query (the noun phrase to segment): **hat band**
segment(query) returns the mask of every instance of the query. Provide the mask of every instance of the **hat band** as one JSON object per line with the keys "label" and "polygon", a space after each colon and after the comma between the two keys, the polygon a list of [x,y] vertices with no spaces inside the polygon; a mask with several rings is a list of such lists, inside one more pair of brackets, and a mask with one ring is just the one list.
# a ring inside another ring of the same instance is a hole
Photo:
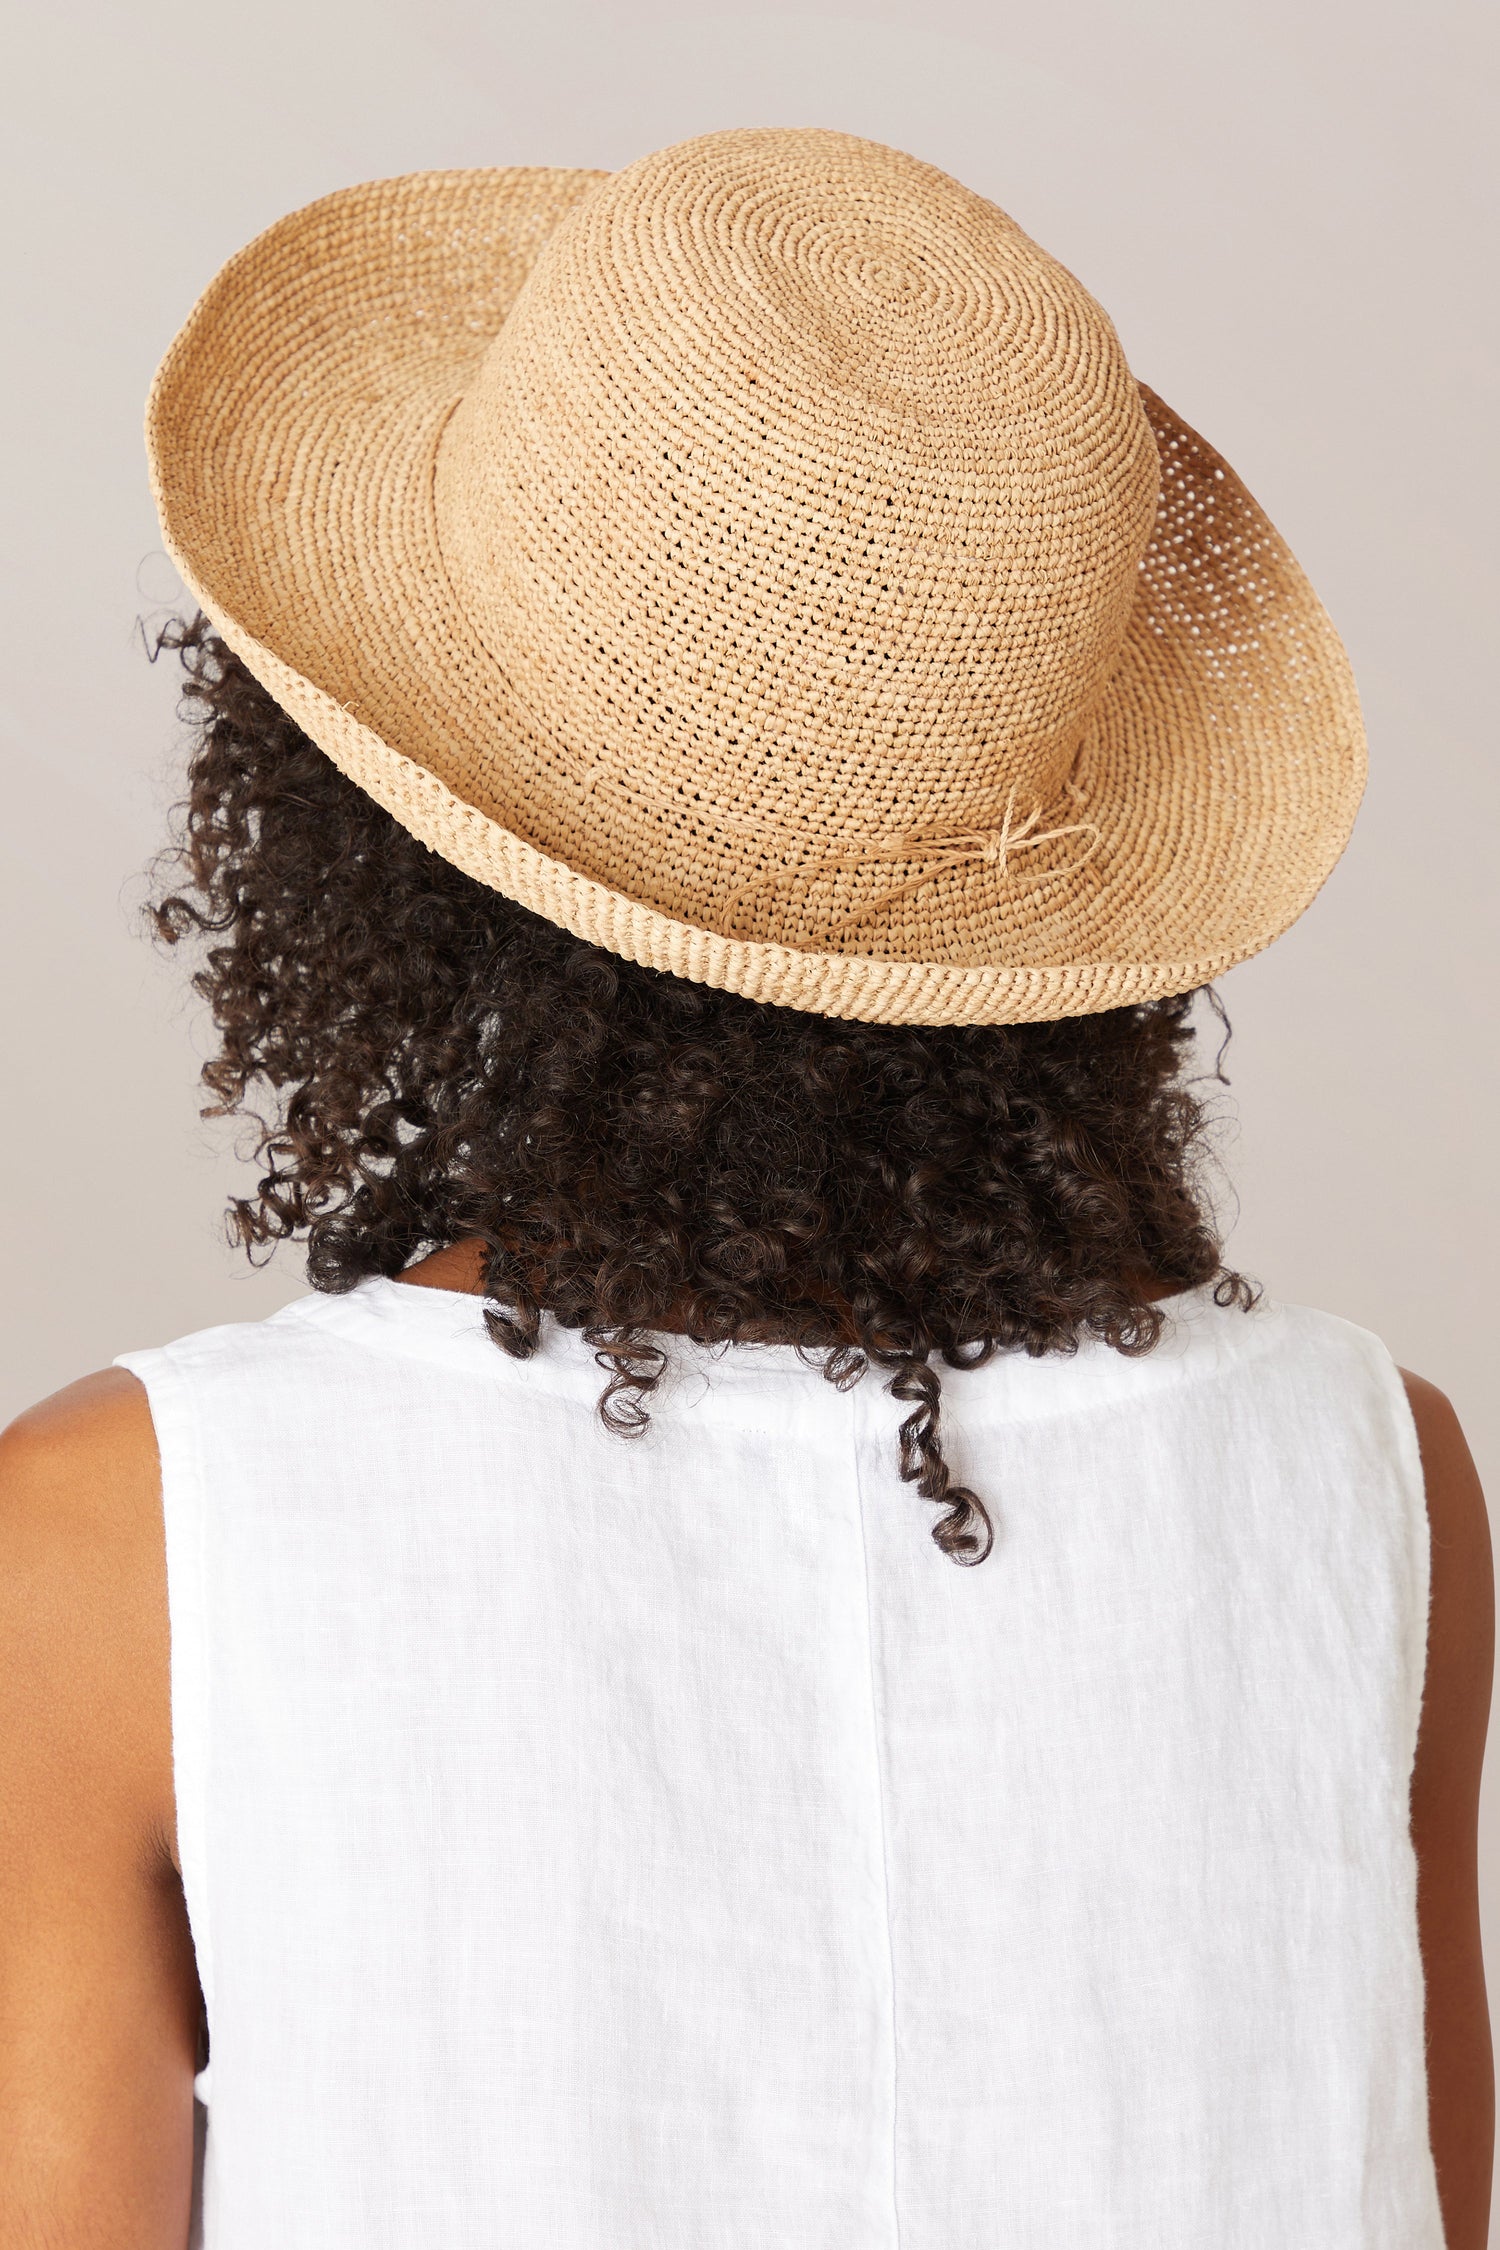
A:
{"label": "hat band", "polygon": [[[886,837],[855,838],[842,843],[839,849],[793,869],[764,869],[736,886],[724,904],[723,918],[727,934],[734,935],[738,911],[745,902],[794,874],[805,882],[840,871],[859,871],[882,862],[928,862],[924,871],[826,926],[832,937],[922,889],[949,869],[980,863],[995,866],[1000,880],[1010,879],[1010,856],[1070,836],[1090,836],[1091,842],[1064,866],[1036,871],[1033,882],[1077,872],[1093,858],[1103,838],[1099,827],[1091,821],[1078,821],[1045,829],[1038,827],[1042,809],[1039,804],[1019,823],[1015,817],[1016,789],[1011,786],[1000,825],[947,830],[923,829]],[[799,849],[807,839],[763,827],[758,833],[791,850]],[[1068,794],[1078,796],[1076,785],[1068,783]]]}

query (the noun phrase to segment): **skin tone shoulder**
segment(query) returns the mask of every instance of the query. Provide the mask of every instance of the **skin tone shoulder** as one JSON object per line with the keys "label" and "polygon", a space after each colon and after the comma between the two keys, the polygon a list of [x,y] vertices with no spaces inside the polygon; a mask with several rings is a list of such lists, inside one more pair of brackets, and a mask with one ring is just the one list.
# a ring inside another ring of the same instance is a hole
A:
{"label": "skin tone shoulder", "polygon": [[[174,1847],[166,1592],[156,1448],[145,1393],[133,1377],[114,1369],[78,1382],[22,1417],[0,1439],[0,2241],[29,2250],[185,2250],[192,2169],[192,2080],[199,2056],[200,2002]],[[1485,2250],[1493,2136],[1493,2069],[1480,1949],[1476,1825],[1493,1660],[1494,1606],[1489,1526],[1477,1477],[1452,1406],[1430,1383],[1406,1376],[1424,1461],[1432,1539],[1432,1602],[1427,1684],[1411,1801],[1424,1966],[1432,2131],[1449,2250]],[[406,1278],[450,1288],[474,1286],[462,1251],[441,1253]]]}

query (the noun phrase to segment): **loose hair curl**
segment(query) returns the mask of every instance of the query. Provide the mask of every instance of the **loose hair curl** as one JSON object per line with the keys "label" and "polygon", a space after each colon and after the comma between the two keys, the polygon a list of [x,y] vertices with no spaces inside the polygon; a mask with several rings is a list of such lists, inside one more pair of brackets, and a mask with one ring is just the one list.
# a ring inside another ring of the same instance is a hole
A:
{"label": "loose hair curl", "polygon": [[229,1228],[251,1257],[303,1236],[312,1286],[337,1293],[471,1237],[482,1244],[487,1331],[517,1359],[536,1351],[544,1312],[583,1334],[607,1375],[599,1410],[615,1433],[639,1434],[666,1364],[664,1328],[706,1343],[779,1342],[822,1356],[826,1376],[846,1388],[874,1364],[909,1413],[899,1429],[900,1474],[941,1511],[931,1536],[955,1562],[979,1563],[994,1543],[988,1508],[950,1473],[940,1441],[941,1376],[1007,1351],[1069,1352],[1087,1335],[1132,1355],[1156,1345],[1164,1322],[1152,1293],[1215,1282],[1220,1303],[1250,1303],[1250,1285],[1227,1269],[1196,1184],[1205,1110],[1183,1078],[1192,995],[1029,1026],[927,1027],[853,1023],[769,1006],[617,959],[480,885],[420,844],[319,752],[200,616],[158,637],[183,660],[192,744],[187,798],[150,916],[162,941],[206,940],[193,985],[212,1008],[220,1045],[203,1069],[212,1115],[248,1114],[264,1171],[254,1194],[231,1200]]}

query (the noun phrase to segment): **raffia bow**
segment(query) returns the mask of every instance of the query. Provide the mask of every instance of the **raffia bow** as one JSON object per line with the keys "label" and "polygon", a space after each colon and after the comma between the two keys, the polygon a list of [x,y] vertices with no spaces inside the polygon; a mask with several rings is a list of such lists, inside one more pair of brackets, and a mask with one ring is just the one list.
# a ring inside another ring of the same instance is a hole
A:
{"label": "raffia bow", "polygon": [[[910,896],[952,868],[981,863],[996,866],[1002,880],[1009,877],[1011,856],[1072,835],[1088,835],[1092,839],[1086,849],[1064,867],[1041,870],[1037,879],[1078,872],[1094,855],[1102,840],[1100,829],[1091,821],[1078,821],[1046,829],[1040,828],[1041,806],[1018,822],[1015,817],[1016,788],[1011,787],[1001,824],[956,830],[918,829],[891,837],[858,838],[795,868],[766,868],[735,887],[724,904],[723,917],[726,930],[733,934],[741,904],[772,885],[795,877],[805,882],[842,871],[859,871],[877,863],[927,861],[925,870],[870,902],[862,904],[827,927],[830,938]],[[758,833],[792,852],[803,848],[808,839],[764,828]]]}

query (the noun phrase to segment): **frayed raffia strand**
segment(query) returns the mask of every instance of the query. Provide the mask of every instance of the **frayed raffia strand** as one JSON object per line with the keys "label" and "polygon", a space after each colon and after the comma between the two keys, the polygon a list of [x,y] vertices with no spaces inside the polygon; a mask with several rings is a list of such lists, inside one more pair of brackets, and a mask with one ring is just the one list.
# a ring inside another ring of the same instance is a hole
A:
{"label": "frayed raffia strand", "polygon": [[[978,862],[994,866],[1001,881],[1009,878],[1009,855],[1070,836],[1088,834],[1093,841],[1065,866],[1037,871],[1032,881],[1078,872],[1097,852],[1102,837],[1096,823],[1081,821],[1046,829],[1037,828],[1042,808],[1038,806],[1018,824],[1015,819],[1015,786],[1008,793],[1004,815],[998,827],[910,831],[894,837],[845,840],[837,853],[822,855],[794,869],[764,869],[736,886],[722,908],[725,930],[736,935],[740,909],[746,900],[787,879],[808,882],[842,871],[859,871],[880,860],[905,864],[924,859],[930,864],[917,876],[825,925],[833,937],[913,895],[947,870]],[[791,850],[799,847],[807,840],[777,835],[770,840]]]}

